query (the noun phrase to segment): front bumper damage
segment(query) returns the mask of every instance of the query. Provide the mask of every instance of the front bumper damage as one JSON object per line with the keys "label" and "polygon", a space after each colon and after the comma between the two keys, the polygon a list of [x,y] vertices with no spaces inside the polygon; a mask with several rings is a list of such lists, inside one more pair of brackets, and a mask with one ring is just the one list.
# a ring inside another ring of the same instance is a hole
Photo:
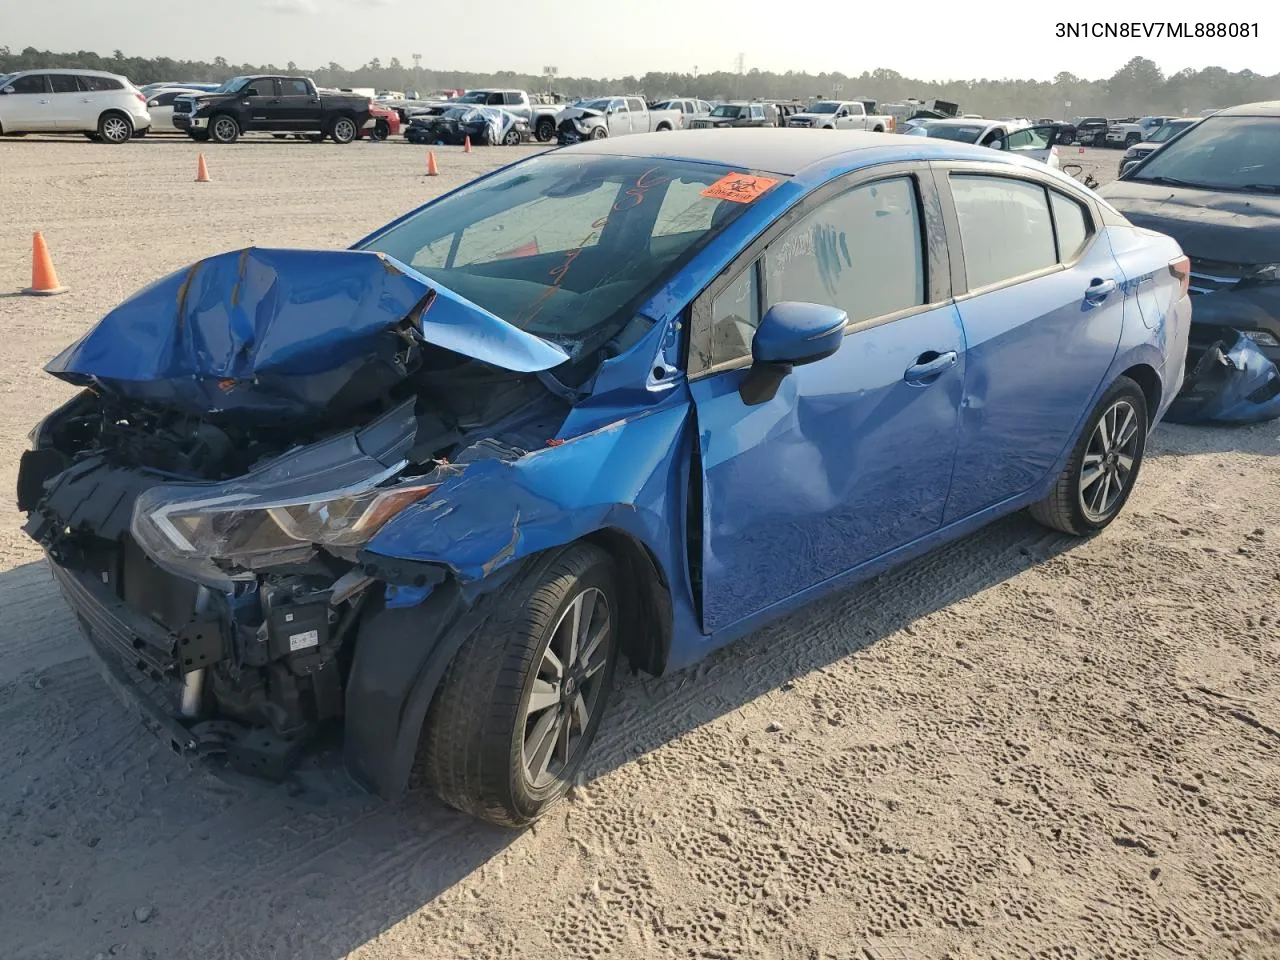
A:
{"label": "front bumper damage", "polygon": [[[246,250],[211,258],[155,283],[119,306],[46,369],[86,389],[39,424],[18,471],[18,507],[29,515],[24,530],[41,545],[109,683],[138,716],[178,754],[217,757],[246,773],[282,778],[313,739],[346,716],[352,696],[363,705],[349,740],[362,744],[349,765],[361,780],[384,796],[408,775],[402,758],[391,765],[382,729],[368,721],[387,694],[386,672],[417,675],[444,641],[460,590],[444,564],[366,556],[364,547],[401,505],[396,491],[413,490],[412,503],[455,481],[478,459],[518,460],[557,433],[569,407],[539,376],[568,357],[558,346],[519,330],[389,258],[374,253]],[[408,657],[386,664],[355,652],[357,634],[388,622],[388,617],[431,617],[384,644],[414,644]],[[411,590],[417,609],[393,613],[396,590]],[[379,524],[360,532],[369,515]]]}
{"label": "front bumper damage", "polygon": [[1280,370],[1275,362],[1267,358],[1253,341],[1236,331],[1226,331],[1227,340],[1215,338],[1207,345],[1203,338],[1216,332],[1215,328],[1193,328],[1193,337],[1188,354],[1188,367],[1184,385],[1163,418],[1169,422],[1202,425],[1256,423],[1280,417]]}

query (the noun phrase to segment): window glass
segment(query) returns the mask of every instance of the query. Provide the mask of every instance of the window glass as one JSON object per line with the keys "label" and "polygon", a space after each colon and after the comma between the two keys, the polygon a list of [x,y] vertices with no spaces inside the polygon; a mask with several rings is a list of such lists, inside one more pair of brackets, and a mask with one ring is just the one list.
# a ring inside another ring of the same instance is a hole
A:
{"label": "window glass", "polygon": [[519,91],[509,91],[504,94],[504,97],[506,104],[513,105],[522,105],[524,102],[524,94]]}
{"label": "window glass", "polygon": [[762,119],[764,116],[764,111],[762,106],[756,105],[751,106],[751,117],[757,119]]}
{"label": "window glass", "polygon": [[707,186],[702,180],[686,180],[676,178],[668,185],[652,232],[654,237],[710,230],[715,212],[723,207],[721,201],[702,195]]}
{"label": "window glass", "polygon": [[646,109],[644,101],[637,98],[627,98],[627,104],[631,111],[641,112]]}
{"label": "window glass", "polygon": [[273,80],[269,79],[258,79],[249,84],[243,92],[242,90],[242,95],[248,97],[271,97],[275,96],[275,84]]}
{"label": "window glass", "polygon": [[1054,265],[1057,261],[1053,230],[1044,188],[1034,183],[995,176],[952,175],[950,183],[959,222],[964,259],[969,288],[973,289],[1013,278]]}
{"label": "window glass", "polygon": [[922,234],[913,180],[903,177],[859,186],[823,204],[773,242],[765,254],[765,290],[769,305],[781,301],[813,302],[841,307],[855,323],[925,303]]}
{"label": "window glass", "polygon": [[310,96],[310,90],[305,80],[297,79],[285,79],[281,81],[282,85],[282,93],[286,96]]}
{"label": "window glass", "polygon": [[499,92],[489,93],[486,102],[487,105],[502,105],[503,101],[503,95]]}
{"label": "window glass", "polygon": [[1007,141],[1010,150],[1027,149],[1047,149],[1050,145],[1049,141],[1051,130],[1047,128],[1036,128],[1032,127],[1014,131],[1008,134]]}
{"label": "window glass", "polygon": [[50,74],[49,79],[51,87],[53,93],[74,93],[78,92],[78,87],[75,75],[63,74]]}
{"label": "window glass", "polygon": [[1077,202],[1055,191],[1049,191],[1058,240],[1059,258],[1062,262],[1069,262],[1081,251],[1088,237],[1089,229],[1084,208]]}
{"label": "window glass", "polygon": [[736,360],[750,355],[752,339],[760,321],[758,284],[756,264],[752,264],[716,297],[712,305],[710,356],[709,363],[703,358],[703,368]]}
{"label": "window glass", "polygon": [[16,94],[38,94],[46,92],[46,82],[44,74],[34,74],[20,77],[10,83]]}
{"label": "window glass", "polygon": [[1192,187],[1270,194],[1280,193],[1280,123],[1273,117],[1231,116],[1214,116],[1204,120],[1173,143],[1157,152],[1129,179],[1135,181],[1157,180],[1164,178]]}

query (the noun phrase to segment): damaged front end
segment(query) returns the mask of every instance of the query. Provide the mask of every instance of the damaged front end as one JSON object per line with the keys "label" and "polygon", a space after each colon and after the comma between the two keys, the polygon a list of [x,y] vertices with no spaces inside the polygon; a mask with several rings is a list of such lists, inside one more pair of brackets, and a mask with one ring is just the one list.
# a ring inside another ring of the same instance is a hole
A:
{"label": "damaged front end", "polygon": [[[86,389],[39,424],[19,467],[18,506],[29,514],[25,530],[45,548],[55,575],[112,684],[177,751],[220,754],[244,772],[281,777],[325,724],[342,717],[355,631],[367,602],[382,604],[384,587],[360,558],[366,543],[397,513],[461,477],[475,460],[519,457],[556,436],[569,404],[539,378],[568,357],[559,347],[516,328],[389,258],[374,253],[246,250],[206,260],[155,284],[122,305],[49,365],[48,371]],[[445,570],[422,567],[418,585],[445,580]]]}
{"label": "damaged front end", "polygon": [[1280,368],[1264,354],[1252,338],[1237,331],[1207,326],[1193,326],[1184,385],[1163,418],[1170,422],[1196,425],[1257,423],[1280,417]]}

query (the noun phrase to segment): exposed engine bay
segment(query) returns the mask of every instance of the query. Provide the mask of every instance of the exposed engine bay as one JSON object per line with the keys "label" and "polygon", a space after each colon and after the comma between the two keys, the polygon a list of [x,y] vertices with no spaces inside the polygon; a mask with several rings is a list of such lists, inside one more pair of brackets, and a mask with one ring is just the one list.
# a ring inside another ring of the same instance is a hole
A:
{"label": "exposed engine bay", "polygon": [[[362,549],[384,524],[480,459],[516,460],[555,437],[569,411],[571,392],[543,371],[566,356],[557,347],[518,332],[504,344],[491,335],[467,354],[438,342],[458,338],[446,322],[434,338],[420,316],[442,296],[373,254],[344,254],[334,266],[380,285],[377,324],[363,300],[364,335],[339,312],[326,351],[331,366],[300,359],[293,340],[272,355],[270,321],[285,315],[277,305],[284,273],[274,273],[256,301],[218,276],[213,298],[197,293],[192,275],[181,281],[174,327],[154,344],[129,344],[143,359],[94,347],[98,327],[50,366],[50,371],[86,388],[37,426],[19,470],[18,507],[29,514],[24,530],[46,548],[58,581],[117,680],[145,688],[160,708],[151,719],[181,752],[224,753],[236,769],[282,777],[310,739],[344,711],[344,688],[362,608],[388,588],[386,571],[361,559]],[[227,327],[227,306],[249,309],[254,332],[226,354],[241,369],[231,377],[198,334],[204,320]],[[116,328],[134,322],[126,312],[153,298],[163,281],[117,309]],[[268,258],[240,255],[233,259],[246,286]],[[456,299],[440,315],[479,309]],[[407,287],[388,308],[387,282]],[[440,570],[410,573],[422,583]],[[140,363],[151,364],[146,376],[132,377]],[[215,403],[225,388],[236,402]]]}

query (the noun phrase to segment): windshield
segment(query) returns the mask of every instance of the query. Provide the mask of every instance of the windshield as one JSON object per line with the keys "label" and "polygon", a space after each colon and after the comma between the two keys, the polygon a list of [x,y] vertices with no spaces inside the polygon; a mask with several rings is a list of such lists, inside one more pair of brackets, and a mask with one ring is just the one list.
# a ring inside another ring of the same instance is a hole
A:
{"label": "windshield", "polygon": [[940,125],[928,124],[913,129],[910,133],[936,138],[966,143],[975,143],[986,128],[978,125]]}
{"label": "windshield", "polygon": [[441,115],[445,119],[459,120],[471,112],[471,108],[467,107],[452,107],[443,111]]}
{"label": "windshield", "polygon": [[0,88],[7,86],[12,77],[16,74],[0,75]]}
{"label": "windshield", "polygon": [[1280,192],[1280,118],[1231,116],[1218,116],[1204,120],[1173,144],[1153,154],[1149,161],[1129,179],[1138,181],[1167,179],[1206,189],[1249,190],[1264,192]]}
{"label": "windshield", "polygon": [[485,103],[488,97],[488,91],[470,91],[458,98],[456,102],[460,103],[475,104],[481,104]]}
{"label": "windshield", "polygon": [[643,299],[687,259],[751,205],[707,195],[707,188],[736,171],[716,165],[654,158],[549,154],[518,164],[439,199],[365,244],[363,248],[384,252],[516,326],[559,343],[574,354],[600,345],[620,330]]}
{"label": "windshield", "polygon": [[606,111],[612,102],[610,98],[598,99],[585,102],[579,104],[580,108],[585,109],[590,109],[602,111]]}
{"label": "windshield", "polygon": [[213,92],[219,93],[233,93],[249,82],[253,78],[246,76],[234,77],[226,81]]}
{"label": "windshield", "polygon": [[806,112],[817,114],[833,114],[838,110],[839,104],[835,102],[818,102],[810,106]]}
{"label": "windshield", "polygon": [[721,105],[713,109],[709,115],[713,117],[736,118],[742,114],[743,108],[738,106],[728,105]]}
{"label": "windshield", "polygon": [[1194,121],[1170,121],[1157,128],[1149,137],[1147,142],[1160,143],[1167,141],[1174,135],[1192,124]]}

